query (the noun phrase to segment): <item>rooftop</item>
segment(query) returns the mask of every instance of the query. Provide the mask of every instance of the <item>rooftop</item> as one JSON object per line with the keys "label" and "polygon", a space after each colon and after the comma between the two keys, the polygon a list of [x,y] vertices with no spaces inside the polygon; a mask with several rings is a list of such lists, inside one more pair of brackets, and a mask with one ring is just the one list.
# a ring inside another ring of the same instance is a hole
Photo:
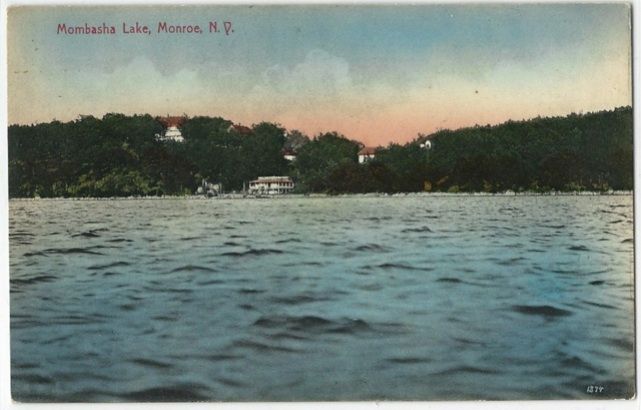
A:
{"label": "rooftop", "polygon": [[228,128],[228,132],[234,131],[240,134],[244,135],[248,135],[253,133],[253,131],[251,128],[238,124],[233,124]]}
{"label": "rooftop", "polygon": [[164,126],[167,128],[172,127],[179,127],[184,124],[183,123],[187,121],[188,118],[185,116],[167,116],[163,117],[156,117],[156,120],[160,122]]}
{"label": "rooftop", "polygon": [[376,152],[377,148],[375,147],[363,147],[358,153],[358,155],[374,155]]}

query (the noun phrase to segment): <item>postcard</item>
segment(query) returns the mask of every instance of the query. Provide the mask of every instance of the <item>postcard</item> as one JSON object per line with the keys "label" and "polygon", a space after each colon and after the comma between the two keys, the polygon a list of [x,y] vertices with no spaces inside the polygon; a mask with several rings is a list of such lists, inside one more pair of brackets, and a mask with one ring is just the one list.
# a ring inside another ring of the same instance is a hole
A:
{"label": "postcard", "polygon": [[21,403],[452,401],[481,400],[634,400],[636,395],[633,197],[634,179],[632,83],[631,5],[627,3],[451,4],[126,5],[16,5],[6,8],[7,30],[10,361],[11,398]]}

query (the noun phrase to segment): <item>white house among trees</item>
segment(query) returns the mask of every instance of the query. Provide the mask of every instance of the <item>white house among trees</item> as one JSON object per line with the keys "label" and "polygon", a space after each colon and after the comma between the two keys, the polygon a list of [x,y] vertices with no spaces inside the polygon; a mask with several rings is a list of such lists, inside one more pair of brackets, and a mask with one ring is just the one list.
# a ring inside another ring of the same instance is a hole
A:
{"label": "white house among trees", "polygon": [[358,160],[360,164],[364,163],[370,160],[375,158],[376,148],[372,147],[363,147],[358,153]]}

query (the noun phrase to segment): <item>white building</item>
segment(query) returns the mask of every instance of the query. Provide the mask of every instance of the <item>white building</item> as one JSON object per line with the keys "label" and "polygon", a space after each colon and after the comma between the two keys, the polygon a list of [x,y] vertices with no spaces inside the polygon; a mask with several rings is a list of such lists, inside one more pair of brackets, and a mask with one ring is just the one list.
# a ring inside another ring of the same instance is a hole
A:
{"label": "white building", "polygon": [[178,127],[174,126],[171,126],[167,128],[165,132],[159,135],[158,137],[161,141],[165,141],[184,142],[184,139]]}
{"label": "white building", "polygon": [[185,116],[169,116],[169,115],[165,117],[156,117],[156,120],[160,122],[164,127],[164,131],[160,134],[156,134],[156,138],[161,141],[165,141],[184,142],[184,139],[179,128],[189,119]]}
{"label": "white building", "polygon": [[359,151],[358,156],[358,161],[361,165],[362,164],[366,162],[375,158],[375,156],[376,148],[372,147],[365,147]]}
{"label": "white building", "polygon": [[259,177],[255,180],[249,182],[249,194],[262,194],[271,195],[284,194],[289,192],[294,189],[294,184],[291,178],[286,176],[269,176],[265,177]]}
{"label": "white building", "polygon": [[289,161],[293,161],[297,158],[297,154],[291,149],[284,149],[282,152],[284,158]]}

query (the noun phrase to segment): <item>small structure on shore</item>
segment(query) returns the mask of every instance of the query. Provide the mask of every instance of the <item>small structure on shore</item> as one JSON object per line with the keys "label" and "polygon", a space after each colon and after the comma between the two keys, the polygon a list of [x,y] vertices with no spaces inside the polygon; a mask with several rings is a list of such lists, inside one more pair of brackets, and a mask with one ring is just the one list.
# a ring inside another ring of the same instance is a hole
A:
{"label": "small structure on shore", "polygon": [[196,195],[204,195],[210,197],[219,196],[222,192],[222,183],[211,183],[204,179],[203,179],[200,186],[197,188]]}
{"label": "small structure on shore", "polygon": [[358,153],[358,160],[359,164],[362,164],[366,162],[375,158],[376,148],[372,147],[363,147]]}
{"label": "small structure on shore", "polygon": [[165,128],[161,134],[156,134],[156,138],[162,141],[184,142],[184,139],[179,128],[189,119],[185,116],[167,116],[165,117],[156,117],[156,120],[160,122]]}
{"label": "small structure on shore", "polygon": [[268,176],[264,177],[259,177],[255,180],[249,182],[249,194],[258,195],[264,194],[265,195],[276,195],[290,193],[294,188],[294,183],[290,177],[286,176]]}

